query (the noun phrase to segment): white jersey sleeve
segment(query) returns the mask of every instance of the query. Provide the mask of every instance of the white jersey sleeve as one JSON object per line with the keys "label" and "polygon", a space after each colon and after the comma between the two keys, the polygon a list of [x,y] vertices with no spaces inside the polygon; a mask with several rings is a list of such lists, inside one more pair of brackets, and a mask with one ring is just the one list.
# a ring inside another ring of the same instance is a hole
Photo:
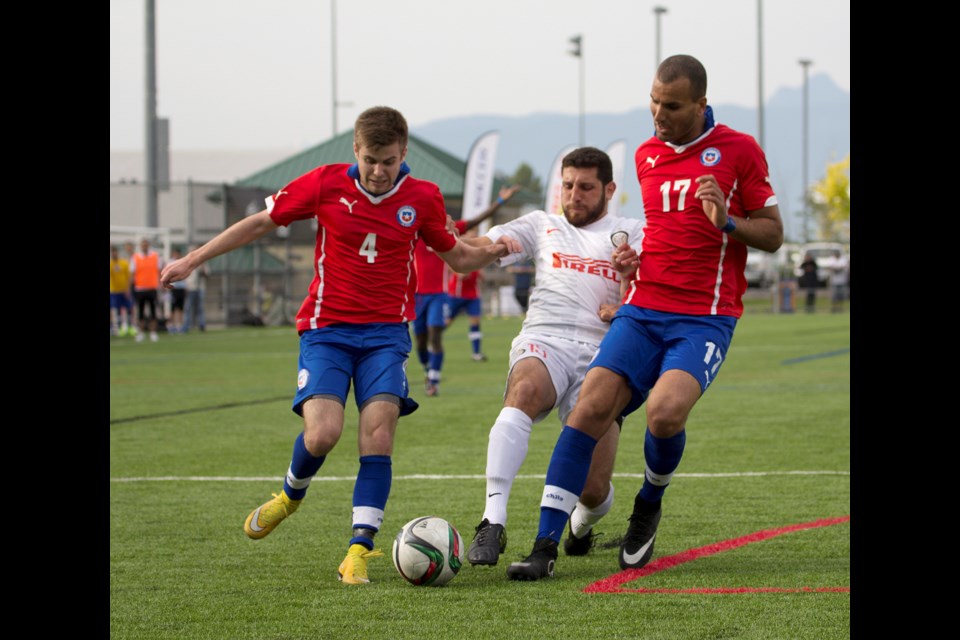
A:
{"label": "white jersey sleeve", "polygon": [[585,227],[575,227],[569,224],[564,216],[535,210],[509,222],[492,227],[486,235],[494,242],[503,235],[512,236],[524,248],[518,259],[533,258],[536,270],[536,284],[532,292],[522,330],[536,332],[599,345],[610,324],[600,320],[598,313],[602,304],[616,304],[620,302],[620,278],[611,263],[611,255],[616,245],[625,238],[639,254],[643,232],[643,223],[638,219],[609,215]]}

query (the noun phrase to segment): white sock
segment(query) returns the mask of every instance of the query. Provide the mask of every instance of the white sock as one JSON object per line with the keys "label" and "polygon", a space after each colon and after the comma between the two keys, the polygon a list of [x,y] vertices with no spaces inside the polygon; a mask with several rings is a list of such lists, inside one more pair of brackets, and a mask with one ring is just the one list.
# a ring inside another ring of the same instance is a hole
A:
{"label": "white sock", "polygon": [[504,406],[489,433],[486,473],[486,499],[484,517],[492,523],[505,525],[507,517],[507,504],[513,482],[524,460],[527,453],[532,424],[532,419],[519,409]]}
{"label": "white sock", "polygon": [[614,487],[611,481],[610,485],[608,495],[604,501],[594,509],[588,508],[578,501],[570,518],[571,530],[576,538],[583,538],[601,518],[609,512],[612,507],[614,498]]}

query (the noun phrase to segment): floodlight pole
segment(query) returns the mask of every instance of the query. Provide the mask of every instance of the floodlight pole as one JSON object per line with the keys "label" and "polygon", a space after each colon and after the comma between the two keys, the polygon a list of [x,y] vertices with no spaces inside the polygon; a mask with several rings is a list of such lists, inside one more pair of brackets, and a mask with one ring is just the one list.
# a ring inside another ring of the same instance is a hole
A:
{"label": "floodlight pole", "polygon": [[331,0],[331,63],[332,67],[331,76],[332,88],[331,92],[332,100],[332,138],[338,134],[338,109],[343,106],[352,106],[353,102],[341,102],[338,100],[337,79],[337,56],[336,33],[337,29],[336,12],[336,0]]}
{"label": "floodlight pole", "polygon": [[809,227],[809,220],[810,214],[808,204],[809,200],[808,193],[808,148],[809,128],[808,124],[809,92],[808,69],[813,60],[805,59],[801,59],[797,61],[803,67],[803,93],[802,116],[802,178],[803,228],[804,242],[810,242]]}
{"label": "floodlight pole", "polygon": [[582,147],[585,143],[585,97],[584,78],[585,72],[582,51],[582,44],[583,36],[581,34],[568,39],[575,48],[568,53],[579,59],[579,145]]}
{"label": "floodlight pole", "polygon": [[338,132],[337,113],[338,106],[337,89],[337,61],[336,56],[337,52],[336,41],[336,0],[331,0],[331,62],[332,68],[331,75],[332,89],[331,93],[332,97],[332,137],[336,136]]}
{"label": "floodlight pole", "polygon": [[758,40],[758,73],[757,77],[758,83],[758,141],[761,148],[764,148],[764,99],[763,76],[763,43],[762,0],[757,0],[757,18],[758,22],[757,26]]}
{"label": "floodlight pole", "polygon": [[145,12],[146,22],[145,105],[145,121],[146,129],[145,152],[146,204],[146,227],[158,227],[158,194],[157,141],[156,90],[155,19],[155,0],[146,0]]}
{"label": "floodlight pole", "polygon": [[652,9],[655,15],[655,70],[658,69],[661,59],[661,16],[668,11],[666,7],[660,6],[656,6]]}

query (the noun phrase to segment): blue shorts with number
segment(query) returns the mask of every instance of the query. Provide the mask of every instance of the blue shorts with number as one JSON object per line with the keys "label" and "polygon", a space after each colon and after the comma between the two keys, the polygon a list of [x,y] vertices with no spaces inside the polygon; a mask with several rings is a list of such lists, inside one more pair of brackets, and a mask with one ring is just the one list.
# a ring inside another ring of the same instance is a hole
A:
{"label": "blue shorts with number", "polygon": [[728,316],[699,316],[662,312],[625,304],[618,310],[589,368],[600,366],[611,370],[625,378],[633,396],[621,415],[629,415],[643,404],[659,377],[668,370],[679,369],[688,372],[699,381],[702,394],[715,378],[725,358],[737,322],[736,318]]}
{"label": "blue shorts with number", "polygon": [[416,317],[413,322],[414,334],[419,335],[427,332],[427,327],[445,327],[449,317],[449,296],[445,292],[435,294],[417,294],[415,310]]}
{"label": "blue shorts with number", "polygon": [[345,405],[352,380],[356,405],[359,409],[369,399],[379,394],[390,394],[400,399],[400,416],[408,415],[418,408],[418,403],[408,397],[409,388],[406,373],[406,364],[412,346],[407,323],[372,323],[352,325],[342,324],[304,331],[300,337],[300,352],[298,364],[297,390],[292,409],[302,417],[302,405],[309,398],[318,395],[335,396]]}
{"label": "blue shorts with number", "polygon": [[481,314],[481,298],[463,298],[450,296],[448,305],[449,311],[449,319],[453,319],[464,310],[469,317],[479,317]]}

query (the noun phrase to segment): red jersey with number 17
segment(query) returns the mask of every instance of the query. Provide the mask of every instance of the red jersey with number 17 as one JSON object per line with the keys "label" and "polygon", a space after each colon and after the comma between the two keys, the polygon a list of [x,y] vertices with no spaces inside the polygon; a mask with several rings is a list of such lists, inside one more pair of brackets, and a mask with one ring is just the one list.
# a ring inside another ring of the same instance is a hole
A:
{"label": "red jersey with number 17", "polygon": [[770,182],[765,155],[753,137],[718,123],[688,145],[679,146],[652,137],[637,148],[635,159],[646,219],[640,264],[634,281],[624,297],[625,303],[665,312],[698,315],[718,315],[740,317],[743,311],[742,296],[746,288],[744,272],[747,247],[716,228],[705,215],[701,201],[693,195],[699,186],[695,178],[709,174],[713,175],[726,196],[728,213],[736,218],[749,217],[747,213],[778,204]]}
{"label": "red jersey with number 17", "polygon": [[350,164],[333,164],[319,167],[297,178],[266,200],[270,216],[276,224],[285,226],[295,221],[316,218],[318,224],[313,279],[296,319],[298,332],[341,323],[353,324],[407,322],[415,318],[416,273],[414,267],[414,248],[420,236],[430,246],[441,252],[451,251],[457,240],[445,229],[446,213],[443,198],[436,184],[404,175],[389,192],[376,197],[363,190],[356,179],[348,174]]}

